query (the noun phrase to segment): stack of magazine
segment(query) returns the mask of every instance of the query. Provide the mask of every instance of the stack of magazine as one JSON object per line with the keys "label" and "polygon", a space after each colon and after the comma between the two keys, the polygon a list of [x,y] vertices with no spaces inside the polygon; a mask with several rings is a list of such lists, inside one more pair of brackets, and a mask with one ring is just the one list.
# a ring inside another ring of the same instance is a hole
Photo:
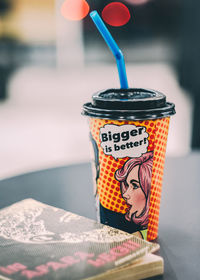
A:
{"label": "stack of magazine", "polygon": [[164,269],[163,258],[152,253],[159,249],[159,245],[145,241],[125,232],[98,223],[94,221],[78,215],[41,203],[32,199],[26,199],[10,206],[0,211],[0,279],[34,279],[38,280],[51,279],[68,279],[72,280],[81,279],[124,279],[142,279],[162,274]]}

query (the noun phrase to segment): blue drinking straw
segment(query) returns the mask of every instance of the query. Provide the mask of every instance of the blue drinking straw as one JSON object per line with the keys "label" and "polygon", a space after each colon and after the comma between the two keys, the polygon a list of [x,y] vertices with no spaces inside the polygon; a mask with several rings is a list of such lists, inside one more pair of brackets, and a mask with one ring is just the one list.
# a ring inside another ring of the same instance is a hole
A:
{"label": "blue drinking straw", "polygon": [[111,34],[105,25],[97,11],[92,11],[90,14],[90,16],[94,23],[104,39],[106,43],[112,52],[115,57],[117,64],[120,82],[121,88],[126,89],[128,88],[128,84],[126,72],[124,57],[122,52],[119,48],[117,44],[113,38]]}

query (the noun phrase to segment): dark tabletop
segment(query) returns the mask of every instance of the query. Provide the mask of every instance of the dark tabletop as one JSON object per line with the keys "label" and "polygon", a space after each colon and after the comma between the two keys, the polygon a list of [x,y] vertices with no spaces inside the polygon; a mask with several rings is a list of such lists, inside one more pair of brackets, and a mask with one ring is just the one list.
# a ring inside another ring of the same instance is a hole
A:
{"label": "dark tabletop", "polygon": [[[164,258],[165,264],[165,272],[164,276],[155,277],[151,279],[176,280],[196,280],[200,279],[200,153],[196,152],[184,157],[170,158],[166,158],[161,206],[159,228],[159,238],[157,240],[161,247],[159,254]],[[34,172],[3,180],[0,181],[0,209],[13,203],[26,198],[33,198],[42,202],[94,219],[96,218],[93,195],[92,173],[90,163],[84,163],[82,164],[72,165]]]}

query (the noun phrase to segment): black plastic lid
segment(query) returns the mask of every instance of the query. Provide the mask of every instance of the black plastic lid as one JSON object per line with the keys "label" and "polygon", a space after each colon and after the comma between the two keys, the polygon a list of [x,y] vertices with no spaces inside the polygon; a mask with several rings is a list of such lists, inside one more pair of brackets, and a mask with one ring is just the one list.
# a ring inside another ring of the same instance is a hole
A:
{"label": "black plastic lid", "polygon": [[92,103],[87,103],[83,105],[83,110],[82,114],[85,115],[96,118],[106,119],[121,120],[135,120],[154,119],[166,117],[170,116],[175,114],[175,105],[172,103],[166,102],[166,96],[160,92],[152,90],[139,88],[133,88],[131,89],[110,89],[103,91],[97,93],[93,95],[92,99]]}

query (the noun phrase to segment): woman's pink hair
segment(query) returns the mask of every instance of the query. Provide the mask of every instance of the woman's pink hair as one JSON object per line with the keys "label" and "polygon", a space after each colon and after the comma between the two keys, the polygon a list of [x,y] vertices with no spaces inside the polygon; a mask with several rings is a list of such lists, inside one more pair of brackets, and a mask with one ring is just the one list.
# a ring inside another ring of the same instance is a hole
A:
{"label": "woman's pink hair", "polygon": [[148,152],[137,158],[133,158],[128,160],[121,169],[118,169],[115,174],[115,178],[120,182],[122,197],[128,187],[126,183],[126,181],[127,177],[132,170],[135,166],[139,165],[139,170],[138,174],[140,185],[145,195],[146,199],[146,203],[144,211],[139,217],[136,217],[134,213],[132,216],[132,221],[133,219],[134,223],[144,227],[148,225],[149,216],[148,216],[150,201],[150,197],[151,179],[152,175],[153,157],[153,152]]}

